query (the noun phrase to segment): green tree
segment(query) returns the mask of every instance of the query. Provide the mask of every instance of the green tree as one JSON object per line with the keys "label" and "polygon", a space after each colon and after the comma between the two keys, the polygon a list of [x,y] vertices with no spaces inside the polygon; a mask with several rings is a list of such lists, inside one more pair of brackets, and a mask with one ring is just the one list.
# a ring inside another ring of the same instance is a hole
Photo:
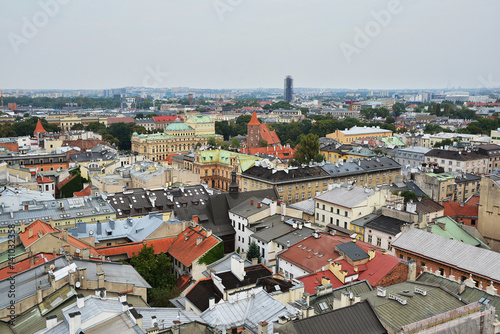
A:
{"label": "green tree", "polygon": [[254,242],[256,241],[252,241],[249,246],[249,249],[247,254],[247,258],[250,259],[257,258],[259,263],[261,263],[261,259],[262,260],[258,245]]}
{"label": "green tree", "polygon": [[135,119],[143,119],[144,118],[144,114],[142,113],[138,113],[135,115]]}
{"label": "green tree", "polygon": [[84,125],[80,123],[78,123],[74,124],[71,128],[71,130],[84,130]]}
{"label": "green tree", "polygon": [[410,201],[411,200],[414,202],[418,201],[418,197],[413,191],[409,190],[403,190],[405,191],[401,191],[399,195],[403,197],[404,197],[404,202],[406,203]]}
{"label": "green tree", "polygon": [[131,150],[131,146],[132,126],[136,125],[133,123],[125,123],[121,122],[119,123],[115,123],[111,124],[108,128],[108,133],[110,134],[118,140],[118,145],[119,149],[124,150]]}
{"label": "green tree", "polygon": [[301,135],[301,138],[293,159],[292,164],[294,165],[307,164],[312,161],[320,162],[324,160],[323,156],[319,154],[319,137],[311,133],[307,135]]}
{"label": "green tree", "polygon": [[396,121],[394,117],[390,116],[386,117],[385,123],[388,124],[392,124],[396,122],[394,121]]}
{"label": "green tree", "polygon": [[[162,252],[161,254],[155,255],[153,246],[144,245],[137,255],[135,252],[130,260],[130,263],[141,276],[151,285],[152,289],[148,289],[148,301],[156,306],[168,306],[168,299],[175,297],[176,288],[175,287],[176,281],[175,276],[171,274],[171,264],[168,256]],[[166,298],[167,295],[171,298]]]}
{"label": "green tree", "polygon": [[145,118],[152,118],[158,116],[156,113],[148,113]]}
{"label": "green tree", "polygon": [[266,147],[268,146],[268,142],[264,139],[261,139],[259,143],[259,146],[262,147]]}
{"label": "green tree", "polygon": [[436,148],[438,148],[442,146],[448,146],[453,145],[454,141],[451,139],[445,139],[439,142],[436,142],[433,147]]}
{"label": "green tree", "polygon": [[236,148],[240,148],[240,143],[238,139],[236,138],[232,138],[231,143],[231,147]]}

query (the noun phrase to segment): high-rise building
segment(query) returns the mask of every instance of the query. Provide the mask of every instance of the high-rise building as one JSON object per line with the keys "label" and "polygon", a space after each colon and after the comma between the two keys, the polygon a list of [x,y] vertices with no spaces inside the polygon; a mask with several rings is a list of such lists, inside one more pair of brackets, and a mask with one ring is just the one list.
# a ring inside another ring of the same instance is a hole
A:
{"label": "high-rise building", "polygon": [[288,102],[292,102],[293,96],[293,80],[291,76],[287,76],[284,81],[284,100]]}
{"label": "high-rise building", "polygon": [[189,105],[193,105],[194,101],[193,97],[193,93],[189,93],[188,96],[189,101]]}

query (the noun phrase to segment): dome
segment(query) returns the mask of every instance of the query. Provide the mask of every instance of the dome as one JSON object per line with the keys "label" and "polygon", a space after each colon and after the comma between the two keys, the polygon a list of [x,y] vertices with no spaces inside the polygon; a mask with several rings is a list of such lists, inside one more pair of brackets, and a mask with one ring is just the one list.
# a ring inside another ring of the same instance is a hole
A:
{"label": "dome", "polygon": [[148,137],[144,134],[142,134],[138,136],[140,137],[138,138],[144,138]]}
{"label": "dome", "polygon": [[139,133],[135,132],[134,131],[133,136],[138,136],[138,134]]}
{"label": "dome", "polygon": [[192,128],[181,121],[181,120],[177,118],[174,122],[169,124],[165,129],[165,131],[188,131],[193,130]]}

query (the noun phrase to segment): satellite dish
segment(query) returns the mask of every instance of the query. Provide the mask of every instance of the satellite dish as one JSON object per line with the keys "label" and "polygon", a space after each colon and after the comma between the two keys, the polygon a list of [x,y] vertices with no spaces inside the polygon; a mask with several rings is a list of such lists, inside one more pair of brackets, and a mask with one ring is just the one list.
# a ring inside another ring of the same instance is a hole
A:
{"label": "satellite dish", "polygon": [[55,269],[55,265],[53,264],[51,264],[49,268],[51,269],[49,270],[54,270]]}
{"label": "satellite dish", "polygon": [[80,253],[80,249],[76,249],[76,253],[79,254]]}
{"label": "satellite dish", "polygon": [[78,280],[75,284],[76,288],[80,288],[81,284]]}
{"label": "satellite dish", "polygon": [[104,291],[101,290],[100,293],[100,297],[103,298],[105,297],[105,295]]}

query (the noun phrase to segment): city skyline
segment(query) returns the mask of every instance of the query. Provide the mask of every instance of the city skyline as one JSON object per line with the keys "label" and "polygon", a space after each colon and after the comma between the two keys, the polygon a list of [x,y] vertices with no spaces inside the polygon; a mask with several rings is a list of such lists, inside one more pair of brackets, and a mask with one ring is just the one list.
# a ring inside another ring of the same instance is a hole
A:
{"label": "city skyline", "polygon": [[500,3],[493,1],[474,3],[463,1],[443,1],[438,3],[427,1],[377,1],[352,4],[340,1],[291,1],[254,2],[218,0],[191,4],[171,2],[135,1],[82,2],[57,0],[45,0],[38,2],[6,1],[0,17],[0,32],[5,46],[0,58],[1,68],[0,89],[104,89],[116,87],[195,87],[201,89],[255,89],[259,87],[280,88],[286,75],[292,75],[297,87],[332,89],[442,89],[448,87],[462,87],[466,89],[500,87],[500,69],[495,64],[495,53],[500,47],[491,41],[491,33],[500,27],[495,15],[500,8]]}

